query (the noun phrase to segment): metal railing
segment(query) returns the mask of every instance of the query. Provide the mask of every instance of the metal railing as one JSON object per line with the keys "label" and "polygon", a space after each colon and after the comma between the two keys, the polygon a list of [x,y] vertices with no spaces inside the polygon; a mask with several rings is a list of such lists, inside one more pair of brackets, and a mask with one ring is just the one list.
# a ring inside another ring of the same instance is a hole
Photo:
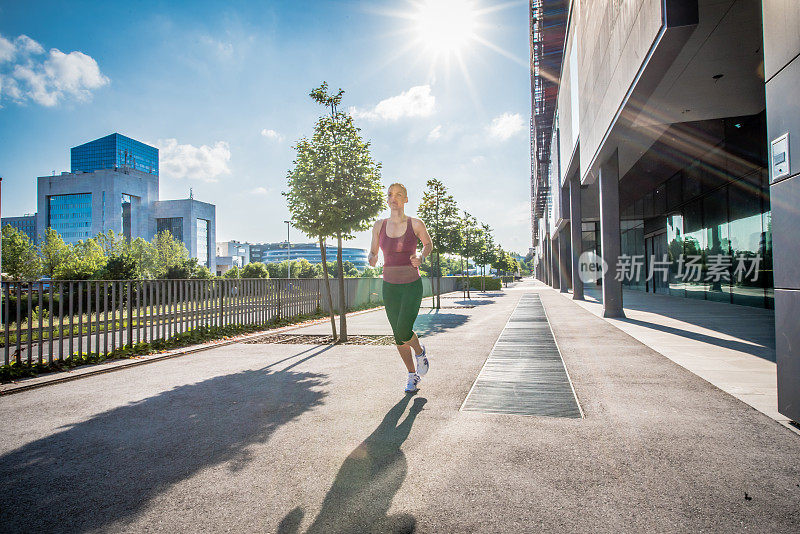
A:
{"label": "metal railing", "polygon": [[[0,289],[1,305],[0,318],[3,328],[0,338],[3,363],[49,364],[87,355],[103,356],[125,347],[162,340],[203,327],[222,327],[235,325],[264,326],[279,318],[290,318],[328,310],[322,279],[214,279],[210,280],[110,280],[1,282]],[[345,283],[345,305],[351,308],[382,302],[382,279],[346,278]],[[457,289],[456,277],[442,277],[442,293]],[[334,308],[338,310],[338,279],[330,279]],[[431,280],[423,277],[424,296],[431,296]]]}
{"label": "metal railing", "polygon": [[29,282],[1,282],[3,332],[0,336],[4,363],[51,363],[87,354],[106,355],[121,347],[167,339],[200,327],[221,327],[233,325],[264,325],[276,319],[316,313],[320,308],[320,279],[224,279],[220,280],[43,281]]}

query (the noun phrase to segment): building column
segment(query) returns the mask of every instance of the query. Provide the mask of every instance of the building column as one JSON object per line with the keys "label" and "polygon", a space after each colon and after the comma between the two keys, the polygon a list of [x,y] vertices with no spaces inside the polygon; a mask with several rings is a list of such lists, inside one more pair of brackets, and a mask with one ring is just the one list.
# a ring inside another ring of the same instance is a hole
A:
{"label": "building column", "polygon": [[[796,30],[800,22],[800,3],[777,0],[762,0],[768,142],[770,174],[770,205],[772,216],[772,228],[777,378],[777,408],[780,413],[800,423],[800,331],[797,327],[800,310],[800,268],[797,259],[800,255],[800,240],[797,233],[800,217],[797,207],[800,203],[800,109],[797,104],[797,88],[800,84],[800,40]],[[785,133],[789,139],[782,143],[777,142]]]}
{"label": "building column", "polygon": [[602,275],[603,317],[624,317],[621,280],[616,280],[617,266],[621,249],[619,202],[619,175],[618,152],[615,150],[611,157],[600,166],[599,179],[600,224],[601,242],[601,255],[605,268]]}
{"label": "building column", "polygon": [[571,245],[572,259],[571,264],[573,296],[573,300],[584,300],[583,282],[580,277],[580,271],[579,258],[582,252],[582,224],[581,201],[580,184],[577,173],[569,180],[570,212]]}
{"label": "building column", "polygon": [[571,249],[569,241],[569,229],[565,224],[559,232],[559,255],[560,259],[559,263],[560,275],[560,293],[568,293],[570,286],[570,265]]}
{"label": "building column", "polygon": [[559,244],[560,236],[555,235],[551,237],[551,273],[552,281],[551,286],[555,289],[560,289],[559,266]]}

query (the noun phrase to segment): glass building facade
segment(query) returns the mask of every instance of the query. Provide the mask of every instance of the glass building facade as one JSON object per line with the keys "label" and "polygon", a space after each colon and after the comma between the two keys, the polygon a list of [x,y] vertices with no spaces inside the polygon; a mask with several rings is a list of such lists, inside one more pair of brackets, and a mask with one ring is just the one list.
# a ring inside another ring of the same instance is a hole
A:
{"label": "glass building facade", "polygon": [[158,176],[159,155],[158,149],[117,133],[109,135],[72,148],[71,153],[71,172],[91,172],[102,169],[130,168]]}
{"label": "glass building facade", "polygon": [[132,222],[133,196],[126,194],[121,194],[121,224],[123,236],[130,241],[132,234],[132,227],[131,229]]}
{"label": "glass building facade", "polygon": [[773,308],[772,235],[764,121],[763,114],[749,118],[726,119],[726,138],[719,148],[717,161],[696,160],[621,209],[621,253],[631,258],[641,256],[643,261],[638,269],[628,269],[631,276],[623,279],[623,285],[629,289],[737,304]]}
{"label": "glass building facade", "polygon": [[36,231],[36,215],[26,215],[24,216],[2,218],[2,222],[0,224],[3,227],[8,226],[12,226],[25,235],[35,244],[37,240]]}
{"label": "glass building facade", "polygon": [[209,221],[204,219],[197,219],[196,241],[196,245],[198,264],[208,267],[209,266],[208,257],[209,241],[208,243],[209,227]]}
{"label": "glass building facade", "polygon": [[169,232],[177,240],[183,242],[183,217],[174,217],[172,218],[159,218],[156,220],[157,224],[157,234],[165,231]]}
{"label": "glass building facade", "polygon": [[[250,262],[277,263],[287,260],[287,242],[280,243],[256,244],[250,244]],[[288,258],[292,260],[305,259],[313,264],[321,263],[321,252],[317,243],[291,243]],[[368,250],[349,247],[343,247],[342,254],[342,261],[351,261],[360,271],[368,266]],[[327,246],[326,250],[327,262],[336,262],[336,246]]]}
{"label": "glass building facade", "polygon": [[56,230],[65,242],[73,244],[90,237],[92,222],[92,193],[82,193],[80,194],[57,195],[47,197],[47,226]]}

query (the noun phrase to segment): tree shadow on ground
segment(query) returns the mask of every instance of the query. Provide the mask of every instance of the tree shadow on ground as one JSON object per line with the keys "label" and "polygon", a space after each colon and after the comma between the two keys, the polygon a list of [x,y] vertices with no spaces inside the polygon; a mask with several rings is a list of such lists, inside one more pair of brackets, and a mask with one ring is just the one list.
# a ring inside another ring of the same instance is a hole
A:
{"label": "tree shadow on ground", "polygon": [[[416,527],[416,521],[413,516],[407,514],[387,515],[391,503],[407,475],[407,462],[401,446],[408,436],[414,421],[427,400],[423,398],[416,398],[405,419],[399,422],[412,396],[407,394],[404,398],[391,408],[374,432],[349,454],[345,460],[323,502],[319,513],[306,532],[312,534],[370,532],[413,533]],[[278,527],[279,534],[292,534],[298,532],[304,513],[302,507],[296,507],[283,518]]]}
{"label": "tree shadow on ground", "polygon": [[485,305],[494,304],[495,302],[494,300],[480,299],[462,299],[460,300],[455,300],[454,304],[460,305],[471,306],[481,306]]}
{"label": "tree shadow on ground", "polygon": [[470,319],[469,315],[457,313],[447,313],[436,310],[421,310],[414,324],[414,330],[418,336],[423,336],[436,334],[462,326]]}
{"label": "tree shadow on ground", "polygon": [[133,518],[145,508],[149,501],[175,484],[211,466],[227,463],[230,471],[238,471],[251,460],[249,445],[266,442],[274,430],[322,403],[326,393],[318,389],[326,384],[326,375],[306,372],[272,371],[267,368],[248,370],[177,387],[154,396],[98,414],[59,432],[33,442],[0,457],[0,490],[7,500],[0,510],[0,530],[11,532],[79,532],[107,528],[114,523]]}

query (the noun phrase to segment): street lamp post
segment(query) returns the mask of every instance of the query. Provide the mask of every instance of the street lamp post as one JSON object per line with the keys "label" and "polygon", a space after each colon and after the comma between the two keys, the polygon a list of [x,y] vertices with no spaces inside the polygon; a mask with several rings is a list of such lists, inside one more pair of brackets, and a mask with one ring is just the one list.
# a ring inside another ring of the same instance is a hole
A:
{"label": "street lamp post", "polygon": [[291,268],[290,247],[290,225],[291,223],[288,219],[283,222],[287,224],[287,278],[291,278]]}

